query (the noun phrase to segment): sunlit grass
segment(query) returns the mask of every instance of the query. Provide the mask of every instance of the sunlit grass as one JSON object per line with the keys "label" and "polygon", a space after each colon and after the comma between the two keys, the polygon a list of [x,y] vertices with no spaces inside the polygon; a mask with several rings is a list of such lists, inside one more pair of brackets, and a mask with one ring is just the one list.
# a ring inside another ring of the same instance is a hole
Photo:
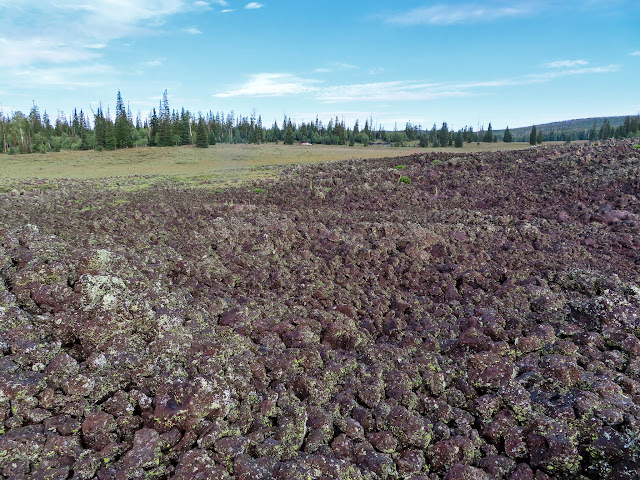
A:
{"label": "sunlit grass", "polygon": [[[192,185],[210,186],[214,188],[246,181],[264,180],[277,178],[285,167],[294,164],[306,164],[344,160],[352,158],[372,158],[389,157],[434,151],[432,148],[375,146],[364,147],[332,146],[316,145],[310,146],[274,144],[252,145],[219,144],[206,149],[198,149],[193,147],[153,148],[131,148],[112,152],[80,151],[66,151],[41,155],[0,155],[0,179],[6,188],[6,183],[19,184],[21,180],[34,179],[91,179],[139,176],[135,182],[128,182],[127,188],[141,188],[162,179],[170,178]],[[464,153],[471,152],[529,148],[526,143],[498,144],[468,144],[463,148],[444,148],[440,150]],[[43,189],[54,188],[43,181],[39,186],[31,187]]]}

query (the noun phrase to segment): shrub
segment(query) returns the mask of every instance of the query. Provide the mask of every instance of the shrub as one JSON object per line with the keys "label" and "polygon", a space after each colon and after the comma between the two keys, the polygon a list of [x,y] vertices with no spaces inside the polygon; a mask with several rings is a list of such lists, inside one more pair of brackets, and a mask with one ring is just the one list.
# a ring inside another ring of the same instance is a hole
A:
{"label": "shrub", "polygon": [[399,178],[399,182],[407,184],[409,184],[411,183],[411,179],[407,176],[402,176]]}
{"label": "shrub", "polygon": [[394,168],[398,170],[401,170],[406,168],[406,165],[402,164],[398,165],[397,164]]}

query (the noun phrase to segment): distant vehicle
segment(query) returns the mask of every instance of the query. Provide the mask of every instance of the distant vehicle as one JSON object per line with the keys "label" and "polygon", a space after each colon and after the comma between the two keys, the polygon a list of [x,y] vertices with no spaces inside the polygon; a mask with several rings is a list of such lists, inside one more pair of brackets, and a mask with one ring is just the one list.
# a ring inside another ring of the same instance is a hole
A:
{"label": "distant vehicle", "polygon": [[304,146],[311,146],[314,144],[307,142],[303,142],[299,145]]}

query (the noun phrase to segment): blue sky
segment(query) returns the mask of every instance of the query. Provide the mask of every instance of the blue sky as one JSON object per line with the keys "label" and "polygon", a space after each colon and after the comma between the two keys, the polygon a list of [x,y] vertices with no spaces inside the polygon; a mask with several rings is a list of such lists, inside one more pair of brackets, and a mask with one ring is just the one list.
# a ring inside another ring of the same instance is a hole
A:
{"label": "blue sky", "polygon": [[248,116],[255,110],[268,125],[286,115],[297,121],[343,117],[349,124],[369,118],[389,129],[408,121],[428,127],[445,121],[455,128],[492,124],[494,128],[514,127],[573,118],[634,114],[640,112],[640,2],[623,0],[507,1],[327,1],[149,0],[0,0],[0,99],[5,113],[17,110],[28,112],[33,101],[53,118],[60,109],[68,113],[75,107],[90,112],[100,101],[113,109],[118,88],[134,112],[147,116],[167,88],[171,108],[184,107],[192,111],[229,111]]}

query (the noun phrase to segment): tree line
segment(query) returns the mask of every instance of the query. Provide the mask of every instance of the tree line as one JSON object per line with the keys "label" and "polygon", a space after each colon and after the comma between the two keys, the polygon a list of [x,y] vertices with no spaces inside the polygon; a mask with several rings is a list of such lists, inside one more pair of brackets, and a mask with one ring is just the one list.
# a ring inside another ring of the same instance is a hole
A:
{"label": "tree line", "polygon": [[101,103],[91,114],[75,108],[69,116],[60,111],[53,121],[45,110],[42,116],[35,102],[27,115],[19,111],[6,116],[0,110],[0,126],[1,152],[8,154],[27,153],[41,153],[64,150],[110,150],[148,146],[164,146],[193,145],[204,148],[217,143],[251,143],[258,144],[268,142],[290,144],[307,142],[312,144],[347,145],[379,143],[400,146],[410,143],[425,147],[461,147],[466,143],[528,141],[532,144],[553,140],[592,140],[640,136],[640,117],[626,117],[624,124],[614,127],[606,119],[598,129],[595,120],[591,129],[571,133],[539,130],[534,126],[529,135],[513,135],[508,127],[499,133],[494,133],[491,124],[476,131],[470,125],[455,131],[444,121],[439,129],[434,123],[430,130],[407,121],[404,129],[395,128],[391,131],[375,126],[372,118],[366,119],[363,127],[357,119],[353,127],[336,117],[325,124],[316,117],[315,121],[297,123],[287,116],[269,126],[263,125],[262,117],[253,112],[250,116],[235,115],[233,111],[228,113],[211,111],[195,115],[183,107],[179,111],[170,108],[166,89],[157,108],[153,108],[143,120],[140,111],[134,119],[120,92],[117,93],[115,111],[111,113],[108,106],[105,112]]}

